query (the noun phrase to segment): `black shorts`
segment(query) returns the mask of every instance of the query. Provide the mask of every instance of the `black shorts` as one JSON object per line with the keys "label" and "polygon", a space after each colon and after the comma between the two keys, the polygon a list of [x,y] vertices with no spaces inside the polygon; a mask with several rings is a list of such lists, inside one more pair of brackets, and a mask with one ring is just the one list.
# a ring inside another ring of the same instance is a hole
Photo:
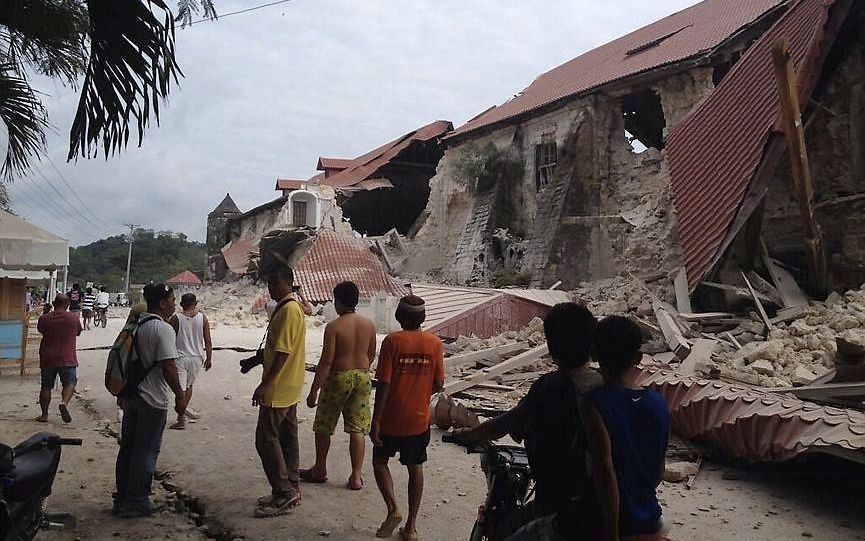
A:
{"label": "black shorts", "polygon": [[373,458],[386,459],[394,457],[398,451],[400,455],[399,460],[405,466],[420,465],[427,461],[427,456],[426,449],[430,442],[430,431],[428,430],[422,434],[411,436],[393,436],[381,435],[383,446],[373,448]]}

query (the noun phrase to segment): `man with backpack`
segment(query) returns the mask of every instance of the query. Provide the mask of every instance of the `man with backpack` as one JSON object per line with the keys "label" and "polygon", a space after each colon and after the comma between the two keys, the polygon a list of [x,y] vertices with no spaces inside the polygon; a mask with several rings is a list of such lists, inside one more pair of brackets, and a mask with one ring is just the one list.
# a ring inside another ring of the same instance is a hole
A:
{"label": "man with backpack", "polygon": [[[175,397],[174,408],[178,414],[185,410],[186,396],[178,378],[176,339],[174,331],[166,321],[175,311],[175,299],[173,289],[165,284],[149,284],[143,289],[148,311],[139,316],[137,321],[130,322],[121,334],[131,331],[131,345],[128,349],[122,385],[117,393],[123,412],[121,439],[116,465],[116,490],[112,511],[128,518],[148,516],[159,510],[150,499],[151,485],[162,440],[172,393]],[[108,372],[112,371],[112,359],[110,353]],[[107,372],[105,385],[109,385],[109,376]],[[117,386],[108,388],[115,393]]]}

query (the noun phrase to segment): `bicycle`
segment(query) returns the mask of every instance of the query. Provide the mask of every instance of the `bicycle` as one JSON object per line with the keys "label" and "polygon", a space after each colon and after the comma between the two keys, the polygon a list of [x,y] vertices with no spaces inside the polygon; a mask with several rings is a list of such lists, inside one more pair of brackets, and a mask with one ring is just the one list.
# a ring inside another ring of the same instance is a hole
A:
{"label": "bicycle", "polygon": [[101,325],[104,329],[107,325],[107,315],[108,307],[104,307],[100,306],[95,308],[93,318],[93,322],[94,328]]}

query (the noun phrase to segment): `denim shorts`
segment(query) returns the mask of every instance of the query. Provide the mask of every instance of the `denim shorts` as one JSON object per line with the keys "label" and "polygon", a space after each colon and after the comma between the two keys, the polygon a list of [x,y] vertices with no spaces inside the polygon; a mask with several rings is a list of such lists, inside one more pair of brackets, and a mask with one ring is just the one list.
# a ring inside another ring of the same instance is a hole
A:
{"label": "denim shorts", "polygon": [[58,376],[58,374],[62,385],[75,385],[77,382],[77,367],[71,366],[66,366],[62,367],[51,367],[41,368],[41,385],[43,389],[53,389]]}

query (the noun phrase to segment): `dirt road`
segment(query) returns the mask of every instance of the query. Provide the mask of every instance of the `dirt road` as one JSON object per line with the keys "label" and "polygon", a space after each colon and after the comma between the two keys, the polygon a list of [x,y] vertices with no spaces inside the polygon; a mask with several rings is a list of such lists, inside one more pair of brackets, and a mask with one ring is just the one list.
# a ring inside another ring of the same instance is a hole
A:
{"label": "dirt road", "polygon": [[[216,352],[213,370],[200,376],[191,407],[201,412],[201,419],[184,431],[166,430],[159,468],[169,476],[165,482],[181,491],[187,503],[194,499],[193,510],[166,511],[154,517],[135,521],[115,519],[108,513],[117,443],[112,433],[119,430],[114,403],[102,386],[105,351],[80,351],[79,398],[72,406],[73,424],[63,425],[54,406],[48,427],[30,421],[37,413],[38,376],[7,377],[0,380],[0,441],[13,442],[41,429],[85,438],[84,447],[65,449],[51,509],[75,513],[81,522],[75,531],[45,533],[44,539],[108,539],[125,538],[202,539],[204,534],[223,539],[312,539],[324,536],[348,540],[371,540],[385,510],[375,487],[369,457],[365,465],[366,489],[356,493],[343,488],[349,474],[347,435],[337,432],[331,451],[328,484],[303,486],[303,504],[290,515],[272,519],[254,519],[252,513],[254,499],[269,491],[252,442],[256,411],[249,400],[260,375],[258,371],[242,376],[236,362],[246,354],[227,351]],[[863,498],[845,469],[835,473],[753,471],[705,464],[694,489],[663,483],[660,491],[672,540],[698,539],[711,541],[813,538],[830,541],[865,538],[865,517],[861,513]],[[466,538],[485,489],[476,456],[468,456],[458,447],[440,443],[440,433],[434,432],[419,528],[422,539],[447,541]],[[215,345],[257,347],[259,332],[220,327],[214,330]],[[312,411],[303,404],[299,409],[302,463],[307,466],[313,461]],[[120,323],[112,319],[109,328],[86,332],[79,341],[80,349],[110,343]],[[320,352],[321,329],[309,328],[309,361],[314,362]],[[400,500],[405,501],[406,475],[393,464]],[[155,498],[175,505],[161,485]]]}

